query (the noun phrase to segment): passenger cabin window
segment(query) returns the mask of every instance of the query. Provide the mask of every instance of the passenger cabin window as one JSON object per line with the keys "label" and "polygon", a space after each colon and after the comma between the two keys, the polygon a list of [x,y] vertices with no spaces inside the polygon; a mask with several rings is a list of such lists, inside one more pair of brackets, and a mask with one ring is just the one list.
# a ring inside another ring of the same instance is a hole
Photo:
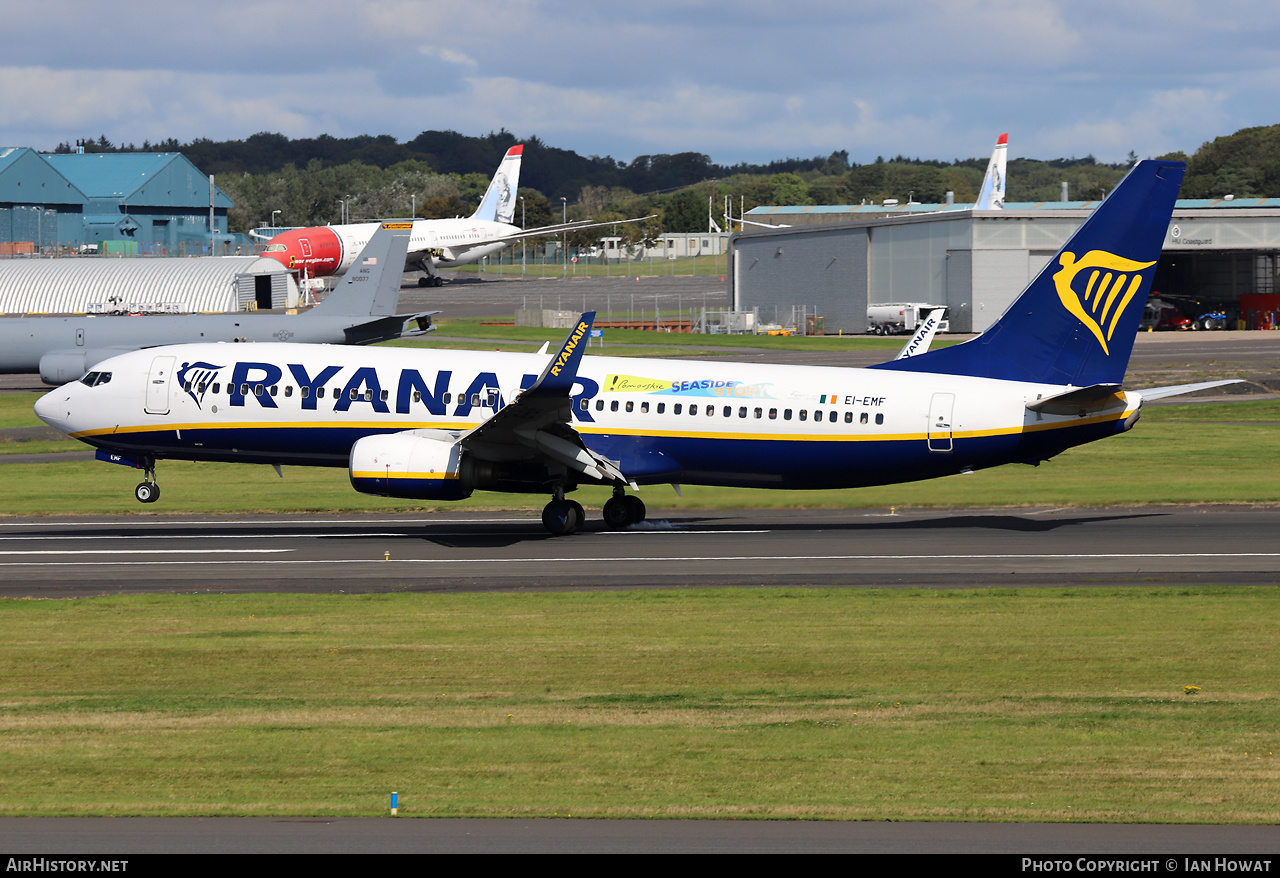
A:
{"label": "passenger cabin window", "polygon": [[676,402],[673,406],[673,414],[678,415],[682,413],[682,404]]}
{"label": "passenger cabin window", "polygon": [[725,406],[723,409],[723,417],[732,417],[732,406]]}
{"label": "passenger cabin window", "polygon": [[739,407],[739,418],[747,418],[747,407]]}
{"label": "passenger cabin window", "polygon": [[617,412],[619,409],[619,403],[616,399],[610,402],[610,412]]}
{"label": "passenger cabin window", "polygon": [[799,421],[807,421],[807,410],[799,410]]}
{"label": "passenger cabin window", "polygon": [[690,415],[696,415],[698,411],[698,407],[697,404],[690,404],[689,411]]}
{"label": "passenger cabin window", "polygon": [[875,423],[878,425],[882,425],[884,422],[884,415],[881,413],[877,413],[875,416]]}
{"label": "passenger cabin window", "polygon": [[302,386],[300,389],[300,396],[303,400],[309,398],[310,394],[310,387],[306,386]]}
{"label": "passenger cabin window", "polygon": [[627,401],[626,406],[626,411],[629,413],[634,411],[634,401]]}
{"label": "passenger cabin window", "polygon": [[784,410],[783,419],[788,421],[792,419],[792,410],[787,409]]}
{"label": "passenger cabin window", "polygon": [[284,395],[287,399],[291,397],[293,393],[293,389],[291,385],[286,385]]}
{"label": "passenger cabin window", "polygon": [[862,412],[859,420],[860,424],[868,424],[868,413]]}
{"label": "passenger cabin window", "polygon": [[580,401],[580,410],[585,411],[589,408],[589,402],[585,398]]}
{"label": "passenger cabin window", "polygon": [[778,410],[775,408],[771,408],[769,411],[769,420],[776,420],[777,418]]}
{"label": "passenger cabin window", "polygon": [[442,403],[446,405],[451,403],[452,393],[446,392],[443,397]]}
{"label": "passenger cabin window", "polygon": [[837,423],[838,413],[834,410],[829,413],[828,420],[831,423]]}
{"label": "passenger cabin window", "polygon": [[754,417],[757,419],[761,419],[763,415],[763,409],[758,407],[754,409]]}
{"label": "passenger cabin window", "polygon": [[649,409],[649,402],[643,400],[640,407],[641,413],[648,413]]}
{"label": "passenger cabin window", "polygon": [[844,417],[844,423],[853,423],[853,411],[846,411]]}
{"label": "passenger cabin window", "polygon": [[657,414],[663,414],[665,411],[665,403],[659,403],[657,405],[656,410]]}
{"label": "passenger cabin window", "polygon": [[603,411],[605,406],[604,400],[596,400],[596,407],[595,405],[597,411]]}

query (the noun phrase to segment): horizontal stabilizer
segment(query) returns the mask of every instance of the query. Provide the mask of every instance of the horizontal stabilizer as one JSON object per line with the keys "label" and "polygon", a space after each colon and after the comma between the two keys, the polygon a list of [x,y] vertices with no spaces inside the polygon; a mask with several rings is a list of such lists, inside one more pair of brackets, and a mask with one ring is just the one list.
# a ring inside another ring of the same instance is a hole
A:
{"label": "horizontal stabilizer", "polygon": [[1114,402],[1120,402],[1118,395],[1120,391],[1120,384],[1099,384],[1075,389],[1031,402],[1026,405],[1027,410],[1043,414],[1068,415],[1105,408]]}
{"label": "horizontal stabilizer", "polygon": [[1238,383],[1243,383],[1243,379],[1231,379],[1170,386],[1140,390],[1136,391],[1144,401],[1151,401],[1217,387]]}

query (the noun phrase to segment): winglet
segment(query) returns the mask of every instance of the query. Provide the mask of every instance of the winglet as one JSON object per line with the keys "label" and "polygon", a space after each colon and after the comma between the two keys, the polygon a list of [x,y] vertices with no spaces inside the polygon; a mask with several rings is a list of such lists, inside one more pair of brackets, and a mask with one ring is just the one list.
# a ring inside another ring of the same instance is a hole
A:
{"label": "winglet", "polygon": [[538,379],[523,395],[528,396],[569,396],[572,390],[581,359],[586,347],[596,312],[592,311],[583,313],[555,355],[544,369]]}

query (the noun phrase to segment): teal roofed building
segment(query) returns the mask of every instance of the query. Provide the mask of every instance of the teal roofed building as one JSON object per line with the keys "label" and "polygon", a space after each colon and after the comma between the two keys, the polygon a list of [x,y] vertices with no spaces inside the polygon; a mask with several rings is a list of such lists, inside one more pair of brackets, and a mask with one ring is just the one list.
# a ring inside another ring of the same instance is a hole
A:
{"label": "teal roofed building", "polygon": [[78,244],[85,196],[78,188],[49,164],[44,156],[27,147],[0,147],[0,242],[30,242],[36,251],[64,242]]}
{"label": "teal roofed building", "polygon": [[[103,241],[135,241],[142,252],[195,255],[206,252],[211,238],[209,225],[210,185],[208,177],[180,153],[75,153],[42,155],[46,163],[84,195],[79,240],[73,243],[93,244]],[[221,190],[213,187],[214,235],[220,245],[228,240],[227,212],[234,204]]]}

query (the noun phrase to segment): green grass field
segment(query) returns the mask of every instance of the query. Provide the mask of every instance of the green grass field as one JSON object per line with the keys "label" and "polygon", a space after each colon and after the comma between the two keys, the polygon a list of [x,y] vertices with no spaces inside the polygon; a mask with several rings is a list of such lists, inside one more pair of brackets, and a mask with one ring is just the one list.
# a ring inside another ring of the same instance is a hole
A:
{"label": "green grass field", "polygon": [[748,817],[900,820],[1237,822],[1275,823],[1280,700],[1274,687],[1280,591],[1268,588],[1008,591],[744,590],[463,595],[114,597],[69,601],[0,601],[0,766],[2,815],[379,815],[396,789],[403,816]]}

